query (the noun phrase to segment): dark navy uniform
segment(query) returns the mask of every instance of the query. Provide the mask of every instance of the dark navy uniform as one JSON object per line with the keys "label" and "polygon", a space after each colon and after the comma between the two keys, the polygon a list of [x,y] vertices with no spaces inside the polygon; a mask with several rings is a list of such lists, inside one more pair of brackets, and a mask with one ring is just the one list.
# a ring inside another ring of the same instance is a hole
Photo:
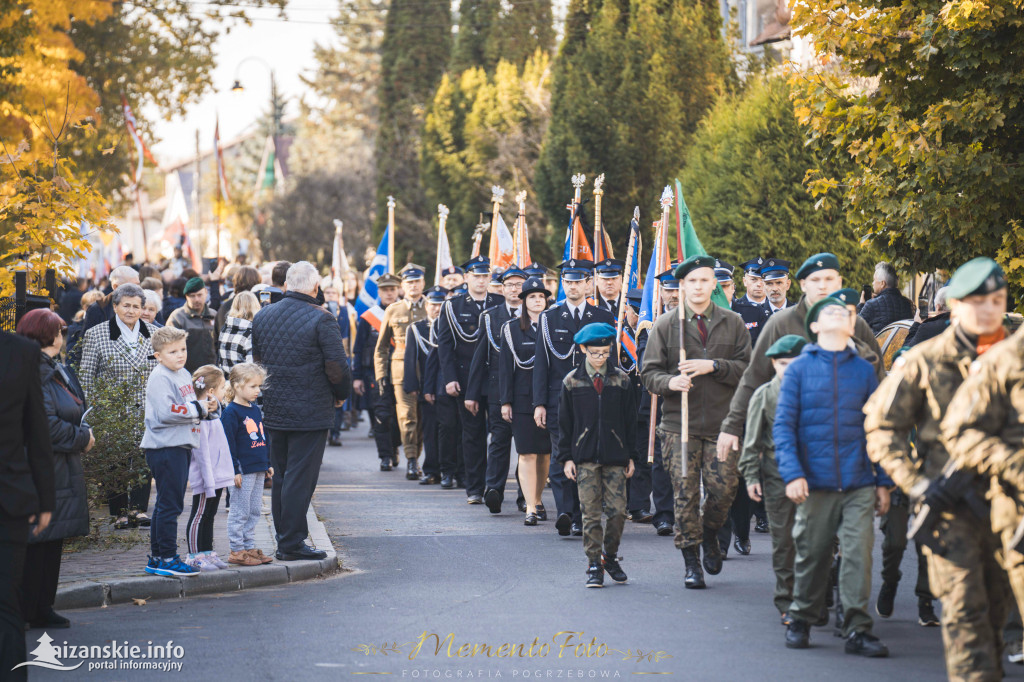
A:
{"label": "dark navy uniform", "polygon": [[374,438],[379,458],[390,465],[395,455],[396,444],[401,442],[399,429],[394,414],[393,400],[389,398],[387,391],[382,395],[375,377],[374,362],[374,355],[379,333],[367,319],[365,314],[358,320],[353,351],[355,360],[352,374],[354,380],[364,381],[364,394],[358,398],[358,409],[366,409],[369,416],[372,434]]}
{"label": "dark navy uniform", "polygon": [[[597,278],[606,279],[613,279],[617,277],[622,277],[625,264],[623,260],[608,258],[595,264],[595,274]],[[617,318],[619,313],[619,299],[605,299],[599,291],[595,291],[595,301],[596,307],[606,310]]]}
{"label": "dark navy uniform", "polygon": [[[466,470],[465,479],[467,497],[482,499],[485,488],[487,429],[485,411],[479,410],[475,416],[467,410],[464,404],[472,359],[481,338],[480,319],[484,310],[502,302],[502,297],[487,294],[483,300],[475,300],[468,292],[453,297],[444,303],[438,320],[437,347],[440,375],[443,386],[457,381],[461,389],[458,398],[458,412],[461,419],[463,452]],[[467,263],[467,270],[472,269],[472,263]]]}
{"label": "dark navy uniform", "polygon": [[442,488],[464,487],[465,471],[462,453],[461,420],[458,408],[458,399],[447,395],[444,382],[441,377],[436,342],[439,319],[431,323],[431,336],[436,344],[427,357],[423,376],[424,394],[435,394],[435,412],[438,428],[439,468]]}
{"label": "dark navy uniform", "polygon": [[756,344],[757,339],[761,331],[772,313],[771,308],[766,298],[764,302],[760,303],[753,302],[745,295],[734,300],[731,307],[733,312],[737,313],[741,316],[748,331],[750,332],[752,344]]}
{"label": "dark navy uniform", "polygon": [[[511,308],[504,300],[501,303],[483,312],[480,317],[481,339],[477,346],[471,365],[466,395],[467,400],[479,402],[481,412],[486,410],[490,440],[488,445],[485,475],[485,491],[495,490],[500,493],[498,508],[503,497],[509,470],[512,439],[511,425],[501,417],[501,405],[498,399],[498,359],[501,347],[501,327],[520,312],[521,308]],[[522,273],[517,269],[512,273]]]}
{"label": "dark navy uniform", "polygon": [[426,390],[425,378],[427,358],[436,346],[431,322],[427,319],[422,319],[407,327],[404,360],[404,371],[402,387],[406,394],[416,393],[421,421],[421,436],[423,444],[424,458],[422,469],[423,477],[422,482],[439,482],[441,473],[438,449],[438,425],[435,405],[425,400],[424,393],[432,393],[434,389]]}
{"label": "dark navy uniform", "polygon": [[[558,403],[563,380],[568,373],[578,368],[584,362],[585,356],[574,343],[572,338],[586,324],[604,322],[614,326],[615,318],[611,313],[586,302],[578,309],[579,317],[575,317],[567,301],[546,310],[539,318],[538,343],[533,374],[533,407],[546,406],[546,424],[553,446],[549,474],[549,479],[558,515],[569,514],[574,524],[581,527],[582,521],[576,484],[566,477],[557,453],[558,429]],[[574,275],[579,270],[581,277],[589,276],[592,263],[574,260],[562,264],[563,280]],[[583,265],[580,270],[575,265]]]}

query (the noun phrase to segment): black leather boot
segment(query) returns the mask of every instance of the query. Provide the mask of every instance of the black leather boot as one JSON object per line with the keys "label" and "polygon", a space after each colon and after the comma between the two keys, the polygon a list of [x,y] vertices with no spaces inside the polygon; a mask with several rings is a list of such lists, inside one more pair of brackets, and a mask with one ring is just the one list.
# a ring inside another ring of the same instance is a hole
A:
{"label": "black leather boot", "polygon": [[586,588],[599,588],[603,587],[604,570],[600,561],[591,561],[586,572],[587,575]]}
{"label": "black leather boot", "polygon": [[[681,549],[685,565],[685,575],[684,584],[687,589],[702,589],[706,587],[702,568],[699,555],[699,547],[697,545]],[[717,538],[713,541],[717,542]]]}
{"label": "black leather boot", "polygon": [[721,572],[723,564],[723,557],[717,532],[704,525],[703,532],[703,547],[704,551],[703,566],[707,573],[715,576]]}

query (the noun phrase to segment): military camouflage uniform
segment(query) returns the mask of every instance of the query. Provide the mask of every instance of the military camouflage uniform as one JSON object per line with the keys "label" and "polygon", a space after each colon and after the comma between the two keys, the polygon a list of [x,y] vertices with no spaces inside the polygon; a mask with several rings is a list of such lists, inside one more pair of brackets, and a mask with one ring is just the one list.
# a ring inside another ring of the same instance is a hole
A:
{"label": "military camouflage uniform", "polygon": [[[583,522],[583,542],[586,555],[591,562],[600,560],[602,552],[609,557],[615,557],[620,543],[626,516],[626,491],[627,487],[626,468],[622,466],[608,465],[591,462],[584,462],[577,465],[577,479]],[[602,529],[602,511],[607,520]]]}
{"label": "military camouflage uniform", "polygon": [[405,347],[408,326],[426,317],[424,298],[420,297],[416,302],[400,300],[388,306],[381,324],[381,329],[375,350],[374,365],[376,378],[379,383],[387,379],[390,367],[390,380],[394,390],[397,419],[406,460],[414,461],[418,459],[422,444],[422,437],[417,398],[406,393],[403,388]]}
{"label": "military camouflage uniform", "polygon": [[992,528],[1002,541],[1001,558],[1019,607],[1024,607],[1024,555],[1012,549],[1010,541],[1021,521],[1024,502],[1024,327],[1010,338],[996,345],[971,366],[970,375],[950,403],[946,418],[942,421],[942,433],[949,446],[950,454],[961,467],[975,470],[991,477],[989,493]]}
{"label": "military camouflage uniform", "polygon": [[[899,487],[913,499],[922,496],[930,482],[939,477],[951,456],[940,438],[940,423],[943,415],[968,412],[949,404],[976,357],[975,345],[959,327],[951,327],[938,336],[912,348],[900,358],[864,408],[869,457],[887,471]],[[943,516],[938,531],[946,550],[939,556],[926,547],[931,588],[942,603],[942,625],[948,675],[952,679],[998,679],[1001,675],[1001,629],[1007,617],[1009,591],[1005,576],[994,557],[998,542],[986,523],[977,519],[963,502]],[[916,427],[916,457],[912,453],[910,435]],[[984,483],[979,481],[979,495],[984,496]]]}
{"label": "military camouflage uniform", "polygon": [[775,455],[775,448],[772,430],[781,386],[781,378],[777,375],[772,381],[757,388],[752,397],[748,410],[744,442],[738,465],[739,472],[746,481],[762,481],[762,494],[768,516],[772,545],[772,564],[776,579],[773,603],[781,614],[785,614],[791,604],[793,595],[795,548],[793,540],[793,529],[797,507],[785,494],[786,485],[779,473]]}
{"label": "military camouflage uniform", "polygon": [[[680,549],[701,544],[704,526],[716,532],[724,523],[736,492],[738,452],[732,451],[725,462],[718,462],[716,454],[716,442],[722,420],[726,416],[733,393],[750,359],[750,337],[739,315],[711,303],[704,313],[707,340],[702,340],[694,313],[686,306],[686,359],[705,359],[718,361],[718,368],[709,374],[694,377],[688,395],[687,476],[682,476],[681,429],[681,394],[668,388],[670,380],[679,374],[679,319],[677,310],[661,315],[651,329],[642,367],[641,378],[648,390],[663,397],[665,401],[658,432],[662,446],[662,457],[673,484],[675,500],[675,546]],[[701,518],[700,499],[702,482],[706,497]]]}

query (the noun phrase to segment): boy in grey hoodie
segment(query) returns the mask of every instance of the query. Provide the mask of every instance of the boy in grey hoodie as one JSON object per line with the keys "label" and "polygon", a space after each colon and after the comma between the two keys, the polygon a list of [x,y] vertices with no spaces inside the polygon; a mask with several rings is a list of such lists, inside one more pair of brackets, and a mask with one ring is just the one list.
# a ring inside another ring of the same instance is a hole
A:
{"label": "boy in grey hoodie", "polygon": [[199,571],[181,561],[177,551],[177,521],[182,511],[192,449],[198,446],[201,420],[210,417],[217,409],[216,398],[200,402],[196,397],[191,375],[184,367],[187,358],[186,331],[166,326],[154,332],[152,339],[154,354],[159,363],[151,373],[147,383],[145,411],[145,433],[140,445],[145,452],[146,460],[156,482],[157,497],[151,523],[151,553],[145,572],[165,576],[189,576]]}

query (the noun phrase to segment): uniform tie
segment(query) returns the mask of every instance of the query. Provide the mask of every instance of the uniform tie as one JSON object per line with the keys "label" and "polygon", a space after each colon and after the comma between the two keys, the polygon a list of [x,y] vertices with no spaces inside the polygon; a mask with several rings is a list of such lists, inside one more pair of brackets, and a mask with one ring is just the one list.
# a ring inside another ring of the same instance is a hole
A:
{"label": "uniform tie", "polygon": [[701,336],[702,344],[706,346],[708,338],[708,330],[703,316],[698,314],[695,317],[700,335]]}
{"label": "uniform tie", "polygon": [[577,326],[579,325],[581,320],[581,315],[580,310],[578,307],[574,312],[573,314],[574,320]]}
{"label": "uniform tie", "polygon": [[599,395],[603,392],[603,379],[602,374],[598,373],[594,375],[593,380],[594,387],[596,391]]}

